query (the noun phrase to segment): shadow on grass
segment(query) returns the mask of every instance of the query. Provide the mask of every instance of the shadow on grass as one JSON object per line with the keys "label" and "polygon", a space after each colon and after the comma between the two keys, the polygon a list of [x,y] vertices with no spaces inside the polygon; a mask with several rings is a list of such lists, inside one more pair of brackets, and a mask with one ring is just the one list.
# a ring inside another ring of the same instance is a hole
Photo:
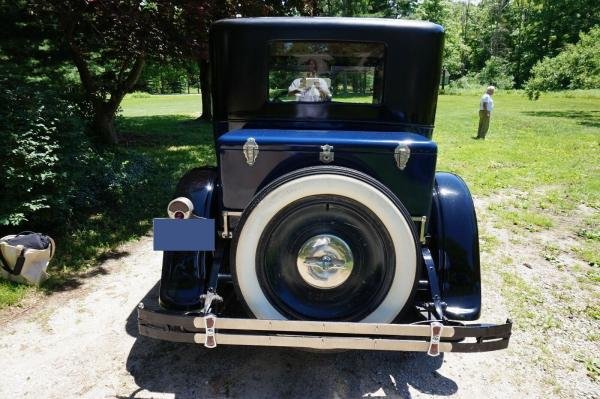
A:
{"label": "shadow on grass", "polygon": [[163,215],[180,176],[193,167],[215,163],[211,125],[194,121],[191,116],[170,116],[120,117],[118,126],[123,142],[113,150],[120,162],[139,162],[127,170],[132,172],[132,176],[124,176],[125,181],[130,182],[119,194],[119,200],[106,209],[96,209],[85,215],[78,215],[75,221],[70,221],[67,227],[57,228],[53,234],[57,245],[57,253],[51,264],[49,271],[51,278],[41,286],[44,293],[76,289],[83,279],[105,273],[105,269],[97,267],[103,262],[125,256],[128,252],[116,250],[120,244],[147,234],[152,224],[152,218]]}
{"label": "shadow on grass", "polygon": [[[139,388],[129,394],[117,398],[134,398],[138,392],[145,390],[161,395],[166,394],[178,399],[220,397],[283,398],[319,398],[324,397],[359,398],[382,389],[386,396],[408,398],[412,396],[411,389],[434,396],[448,396],[456,393],[458,389],[457,383],[439,372],[444,360],[444,356],[430,357],[423,353],[359,351],[325,352],[312,352],[286,348],[264,347],[222,346],[209,350],[200,345],[173,343],[139,336],[137,324],[137,309],[133,309],[125,326],[127,333],[136,338],[127,360],[127,369]],[[149,307],[157,303],[158,289],[157,283],[141,301]]]}
{"label": "shadow on grass", "polygon": [[119,117],[119,124],[120,136],[122,144],[126,146],[142,147],[149,146],[162,146],[167,147],[171,146],[206,145],[212,145],[212,126],[209,122],[199,121],[196,118],[184,115],[159,115],[155,116]]}
{"label": "shadow on grass", "polygon": [[600,127],[600,111],[587,111],[567,110],[565,111],[528,111],[522,112],[524,115],[538,117],[548,117],[563,118],[573,120],[575,120],[577,124],[585,126],[594,127]]}

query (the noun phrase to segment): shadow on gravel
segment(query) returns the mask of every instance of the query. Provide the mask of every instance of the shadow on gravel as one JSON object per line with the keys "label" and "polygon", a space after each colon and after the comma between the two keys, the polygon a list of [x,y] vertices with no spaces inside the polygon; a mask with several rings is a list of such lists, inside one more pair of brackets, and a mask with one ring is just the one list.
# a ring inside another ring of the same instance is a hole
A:
{"label": "shadow on gravel", "polygon": [[[127,369],[140,388],[119,398],[146,398],[145,390],[155,393],[168,393],[179,399],[196,398],[233,397],[254,398],[359,397],[382,389],[388,397],[411,398],[410,388],[426,394],[445,396],[457,392],[457,384],[437,372],[443,361],[443,356],[433,358],[421,353],[347,351],[338,353],[315,353],[291,349],[223,346],[213,350],[208,350],[199,345],[171,343],[138,336],[137,329],[137,312],[135,308],[128,318],[126,327],[127,333],[137,338],[127,359]],[[141,302],[150,303],[157,298],[158,283]]]}

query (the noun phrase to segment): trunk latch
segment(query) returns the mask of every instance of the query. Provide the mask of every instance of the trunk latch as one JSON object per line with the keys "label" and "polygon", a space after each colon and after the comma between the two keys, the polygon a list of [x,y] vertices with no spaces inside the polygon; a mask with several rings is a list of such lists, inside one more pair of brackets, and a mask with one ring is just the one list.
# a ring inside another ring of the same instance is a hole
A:
{"label": "trunk latch", "polygon": [[410,149],[408,145],[404,143],[399,143],[397,147],[395,148],[394,153],[394,158],[397,166],[400,170],[404,170],[408,161],[410,157],[411,153]]}
{"label": "trunk latch", "polygon": [[251,137],[249,137],[243,146],[243,153],[245,157],[246,161],[249,166],[253,166],[255,162],[258,155],[259,149],[258,145],[255,139]]}
{"label": "trunk latch", "polygon": [[327,144],[322,146],[321,147],[321,151],[319,155],[319,158],[322,163],[330,163],[334,161],[334,157],[333,146]]}

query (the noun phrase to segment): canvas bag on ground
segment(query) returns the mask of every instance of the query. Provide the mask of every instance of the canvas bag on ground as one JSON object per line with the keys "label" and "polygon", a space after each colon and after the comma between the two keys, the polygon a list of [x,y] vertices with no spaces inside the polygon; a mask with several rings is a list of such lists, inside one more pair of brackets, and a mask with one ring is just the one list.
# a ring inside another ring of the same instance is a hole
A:
{"label": "canvas bag on ground", "polygon": [[0,239],[0,275],[9,280],[21,283],[34,284],[39,284],[48,277],[46,271],[49,261],[53,257],[55,250],[55,244],[51,237],[38,233],[28,232],[24,232],[17,235],[12,235],[6,236]]}

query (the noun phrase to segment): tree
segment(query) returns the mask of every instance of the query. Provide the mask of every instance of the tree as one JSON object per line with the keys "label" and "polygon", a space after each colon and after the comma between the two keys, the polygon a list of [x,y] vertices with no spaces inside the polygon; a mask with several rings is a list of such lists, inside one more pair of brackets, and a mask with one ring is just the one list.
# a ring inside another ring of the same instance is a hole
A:
{"label": "tree", "polygon": [[48,30],[55,30],[60,33],[59,41],[67,51],[73,64],[77,70],[83,91],[93,110],[91,125],[93,134],[102,142],[116,144],[118,137],[114,124],[115,115],[125,94],[132,90],[140,75],[146,62],[149,57],[162,57],[170,51],[168,27],[173,26],[178,14],[170,7],[161,6],[159,2],[127,0],[115,1],[92,0],[84,1],[72,0],[66,1],[51,0],[34,2],[32,8],[41,24]]}
{"label": "tree", "polygon": [[212,0],[201,2],[194,0],[172,1],[181,11],[181,17],[174,29],[177,38],[176,44],[185,57],[198,63],[200,72],[200,84],[202,96],[202,111],[199,120],[212,120],[212,113],[210,97],[210,70],[208,48],[208,37],[210,24],[219,19],[241,16],[246,17],[264,16],[307,15],[315,15],[318,9],[317,0],[279,0],[255,1],[251,0],[229,1]]}
{"label": "tree", "polygon": [[526,88],[528,96],[533,99],[537,99],[541,91],[576,89],[595,89],[600,88],[600,26],[596,26],[589,33],[580,35],[580,40],[577,44],[569,45],[555,57],[546,57],[535,65],[532,70],[532,77],[527,81]]}
{"label": "tree", "polygon": [[493,56],[505,58],[510,63],[517,87],[522,87],[523,83],[529,78],[531,69],[541,58],[555,56],[567,45],[577,42],[579,33],[587,31],[600,22],[600,15],[597,11],[597,0],[483,0],[477,7],[478,19],[474,19],[473,28],[475,34],[471,35],[468,43],[473,50],[470,67],[475,70],[481,69],[487,59]]}
{"label": "tree", "polygon": [[416,16],[420,19],[436,23],[441,25],[445,25],[449,16],[449,0],[425,0],[418,5],[416,12]]}

